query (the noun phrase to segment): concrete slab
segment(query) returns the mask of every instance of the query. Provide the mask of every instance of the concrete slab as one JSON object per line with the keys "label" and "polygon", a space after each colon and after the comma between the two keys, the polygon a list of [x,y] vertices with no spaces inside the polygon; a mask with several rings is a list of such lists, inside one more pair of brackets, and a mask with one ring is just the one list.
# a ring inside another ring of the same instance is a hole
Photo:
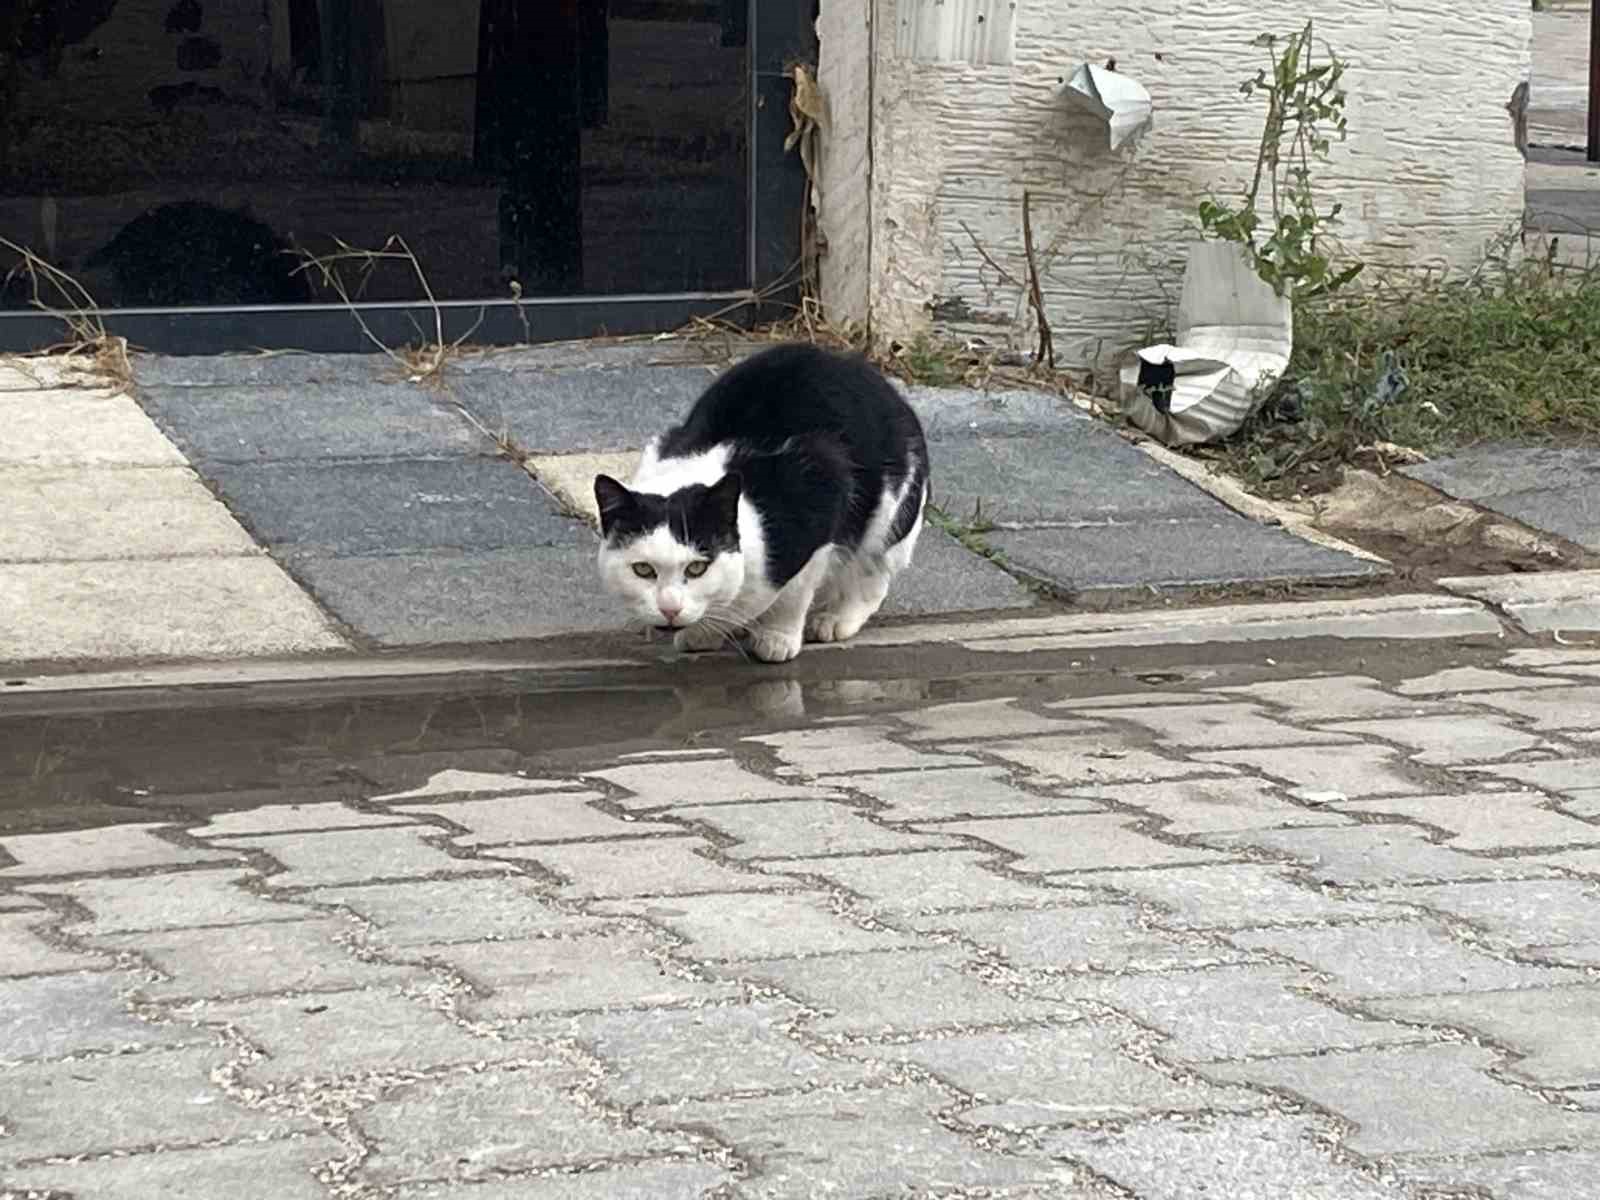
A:
{"label": "concrete slab", "polygon": [[[351,627],[385,646],[412,646],[536,638],[606,627],[608,612],[601,604],[592,543],[557,546],[536,546],[457,554],[407,554],[378,557],[307,558],[295,567],[321,603]],[[613,621],[620,632],[623,614],[617,612]]]}
{"label": "concrete slab", "polygon": [[345,649],[347,645],[313,604],[276,564],[262,556],[137,561],[0,565],[0,661],[73,661],[155,658],[231,658]]}
{"label": "concrete slab", "polygon": [[184,456],[167,440],[131,397],[109,390],[57,389],[8,392],[0,389],[0,422],[7,432],[0,444],[0,466],[58,467],[69,466],[184,466]]}
{"label": "concrete slab", "polygon": [[1145,520],[1140,523],[996,532],[984,536],[1013,569],[1070,588],[1201,585],[1231,582],[1381,577],[1389,572],[1385,566],[1307,543],[1279,529],[1264,526],[1230,515],[1209,520]]}
{"label": "concrete slab", "polygon": [[885,616],[933,615],[937,613],[1026,608],[1037,604],[1037,596],[996,564],[962,547],[953,537],[937,528],[923,528],[911,564],[893,583],[881,612]]}
{"label": "concrete slab", "polygon": [[0,561],[78,561],[206,555],[247,555],[260,553],[253,541],[190,471],[184,468],[105,470],[78,468],[20,468],[0,471],[0,512],[7,514],[0,526]]}
{"label": "concrete slab", "polygon": [[957,522],[991,521],[1006,524],[1052,524],[1185,516],[1219,518],[1232,514],[1208,494],[1162,467],[1102,425],[1079,421],[1052,431],[1014,437],[969,437],[934,440],[930,445],[933,502]]}
{"label": "concrete slab", "polygon": [[1558,536],[1600,552],[1600,448],[1585,447],[1563,448],[1489,444],[1404,469],[1406,474],[1460,499],[1469,500],[1532,527]]}
{"label": "concrete slab", "polygon": [[598,528],[599,520],[598,507],[594,498],[593,481],[597,474],[604,473],[625,482],[630,478],[636,468],[640,456],[637,450],[606,453],[579,453],[532,457],[526,467],[570,509],[579,514],[593,527]]}
{"label": "concrete slab", "polygon": [[1472,597],[1497,606],[1529,633],[1564,631],[1600,631],[1600,570],[1448,578],[1437,581],[1440,587],[1460,595]]}
{"label": "concrete slab", "polygon": [[143,387],[138,394],[147,411],[192,460],[234,463],[310,459],[415,457],[494,454],[494,444],[438,395],[416,384],[330,381],[316,385],[280,385],[241,387]]}
{"label": "concrete slab", "polygon": [[1108,433],[1061,396],[1051,392],[1014,390],[988,392],[969,388],[939,388],[903,385],[893,381],[922,421],[929,440],[974,436],[1018,436],[1064,428],[1084,432],[1091,430]]}
{"label": "concrete slab", "polygon": [[635,450],[682,418],[716,375],[704,366],[670,366],[635,370],[473,371],[452,386],[455,396],[490,429],[506,429],[523,448],[536,453]]}
{"label": "concrete slab", "polygon": [[581,545],[591,536],[581,522],[560,515],[526,472],[508,460],[459,458],[318,464],[292,463],[252,466],[210,464],[206,472],[237,516],[267,545],[293,555],[366,556],[437,550],[482,550]]}
{"label": "concrete slab", "polygon": [[404,380],[404,373],[398,364],[381,353],[345,354],[319,354],[285,351],[279,352],[180,357],[170,357],[140,354],[132,357],[135,380],[141,388],[161,386],[184,387],[248,387],[266,385],[368,384]]}

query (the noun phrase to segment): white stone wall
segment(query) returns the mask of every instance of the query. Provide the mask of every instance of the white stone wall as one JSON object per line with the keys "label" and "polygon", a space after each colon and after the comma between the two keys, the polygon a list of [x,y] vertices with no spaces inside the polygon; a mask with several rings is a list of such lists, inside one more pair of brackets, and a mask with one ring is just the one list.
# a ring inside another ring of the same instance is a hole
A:
{"label": "white stone wall", "polygon": [[[1327,197],[1346,206],[1340,236],[1352,252],[1379,264],[1467,266],[1523,212],[1524,163],[1514,146],[1506,102],[1530,68],[1531,13],[1527,0],[1260,0],[822,0],[821,70],[834,113],[833,137],[824,157],[825,185],[836,164],[870,162],[870,208],[822,199],[818,215],[829,249],[823,263],[824,296],[837,316],[870,317],[877,335],[903,338],[929,326],[1029,344],[1031,323],[1018,288],[984,260],[981,248],[1011,277],[1023,279],[1021,198],[1028,190],[1058,356],[1077,364],[1105,363],[1167,322],[1198,200],[1235,189],[1253,166],[1264,104],[1239,94],[1238,84],[1266,60],[1251,41],[1260,31],[1288,32],[1313,17],[1317,31],[1347,62],[1349,137],[1319,174]],[[1154,96],[1154,127],[1130,153],[1095,148],[1092,127],[1070,113],[1058,90],[1079,63],[1113,60]],[[842,105],[857,107],[865,73],[871,80],[871,135],[840,120]]]}

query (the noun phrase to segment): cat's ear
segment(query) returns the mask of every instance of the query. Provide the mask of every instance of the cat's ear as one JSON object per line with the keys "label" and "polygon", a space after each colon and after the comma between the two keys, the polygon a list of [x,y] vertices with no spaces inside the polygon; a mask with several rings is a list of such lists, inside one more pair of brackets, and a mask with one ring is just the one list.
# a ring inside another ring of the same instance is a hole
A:
{"label": "cat's ear", "polygon": [[737,472],[730,472],[709,489],[707,503],[717,518],[718,527],[725,529],[736,529],[738,518],[738,504],[742,491],[742,476]]}
{"label": "cat's ear", "polygon": [[634,502],[633,494],[623,485],[608,475],[602,474],[596,476],[594,483],[594,493],[599,513],[602,534],[608,534],[618,518],[630,510]]}

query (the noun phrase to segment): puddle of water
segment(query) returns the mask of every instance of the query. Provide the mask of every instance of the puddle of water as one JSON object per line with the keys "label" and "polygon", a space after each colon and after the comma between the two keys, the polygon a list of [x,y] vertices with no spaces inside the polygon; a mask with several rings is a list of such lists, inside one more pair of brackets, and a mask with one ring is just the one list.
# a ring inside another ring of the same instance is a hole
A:
{"label": "puddle of water", "polygon": [[890,712],[952,701],[1012,697],[1027,699],[1130,692],[1172,692],[1337,670],[1401,677],[1450,665],[1493,661],[1495,648],[1432,644],[1364,650],[1355,644],[1299,642],[1291,646],[1173,647],[1089,654],[1041,653],[999,667],[958,651],[922,648],[874,656],[820,656],[782,676],[736,662],[667,666],[630,675],[625,686],[604,683],[551,689],[522,678],[420,681],[402,693],[393,681],[355,695],[331,696],[326,688],[296,686],[262,698],[230,690],[128,698],[140,706],[117,711],[76,702],[77,710],[0,716],[0,834],[164,819],[181,820],[266,804],[359,799],[418,786],[444,768],[505,773],[577,772],[632,752],[727,747],[743,736],[845,716]]}

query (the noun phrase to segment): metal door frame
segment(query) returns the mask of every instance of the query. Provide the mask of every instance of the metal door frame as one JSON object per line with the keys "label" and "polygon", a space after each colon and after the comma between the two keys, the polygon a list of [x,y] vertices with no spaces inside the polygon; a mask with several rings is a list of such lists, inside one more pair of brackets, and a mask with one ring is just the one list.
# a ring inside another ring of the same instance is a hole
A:
{"label": "metal door frame", "polygon": [[[818,0],[749,0],[750,125],[747,186],[750,213],[746,287],[730,291],[440,301],[445,340],[467,336],[476,344],[503,345],[654,332],[679,328],[694,318],[716,315],[744,324],[776,313],[797,300],[806,179],[798,154],[783,149],[789,130],[787,65],[816,60],[815,16]],[[107,331],[146,351],[175,355],[199,355],[267,349],[291,349],[323,353],[363,353],[377,350],[344,304],[319,304],[106,309],[99,312]],[[376,339],[397,348],[415,340],[417,328],[433,329],[435,308],[422,302],[359,303],[355,308]],[[28,352],[59,344],[68,336],[60,318],[28,309],[0,311],[0,352]]]}

